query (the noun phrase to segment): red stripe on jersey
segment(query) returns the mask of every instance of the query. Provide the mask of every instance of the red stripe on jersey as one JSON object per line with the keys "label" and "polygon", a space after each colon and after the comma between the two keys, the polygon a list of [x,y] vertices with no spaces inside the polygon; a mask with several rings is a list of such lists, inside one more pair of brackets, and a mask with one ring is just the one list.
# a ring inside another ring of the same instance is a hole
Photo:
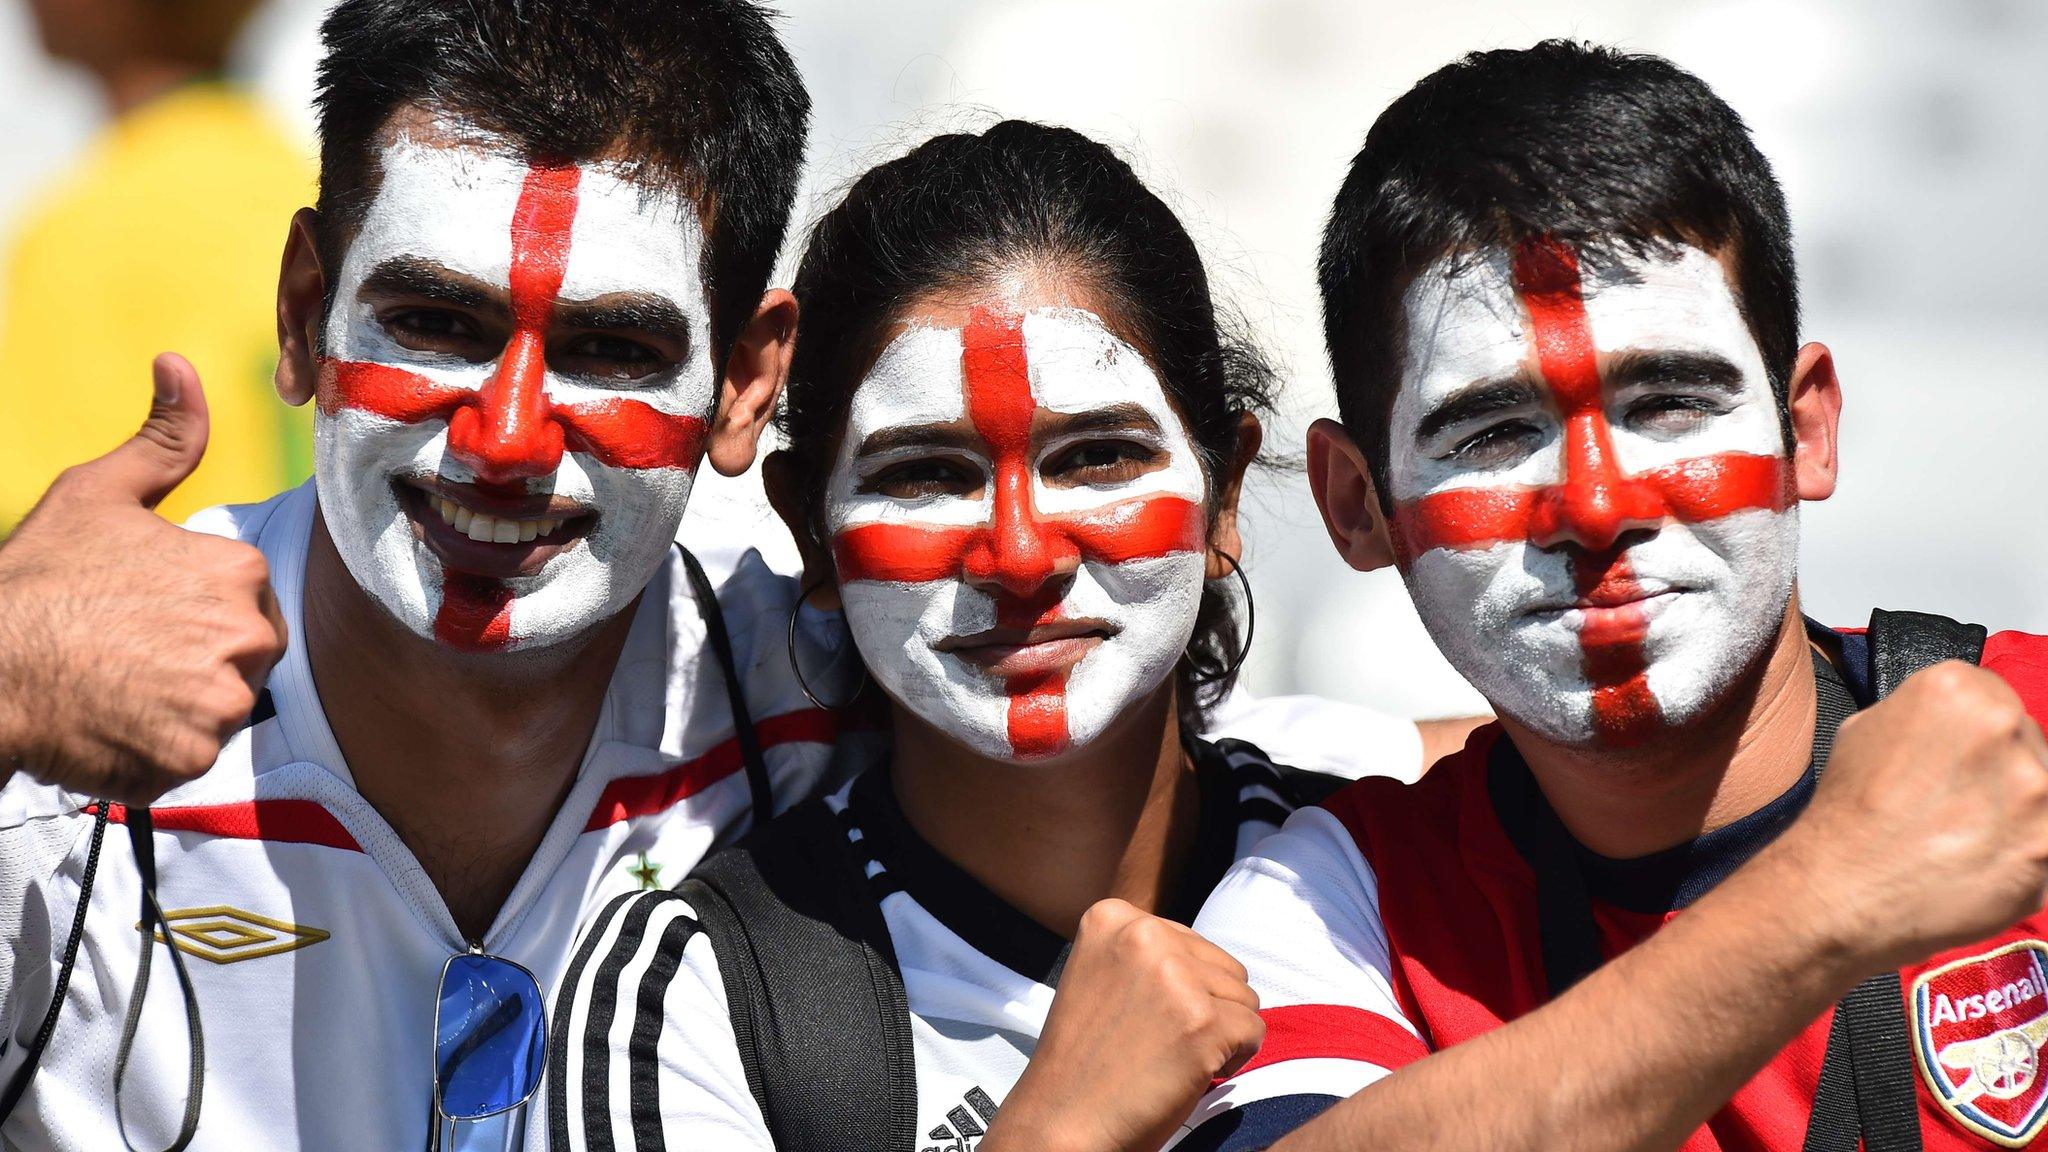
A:
{"label": "red stripe on jersey", "polygon": [[[155,831],[192,832],[219,838],[309,844],[360,852],[362,848],[344,826],[323,806],[313,800],[275,799],[213,805],[150,808],[150,818]],[[127,806],[114,803],[107,808],[110,822],[126,824]],[[98,804],[87,807],[87,813],[97,813]]]}
{"label": "red stripe on jersey", "polygon": [[1428,1050],[1416,1036],[1388,1017],[1352,1006],[1309,1004],[1263,1009],[1259,1014],[1267,1029],[1258,1053],[1233,1075],[1239,1075],[1290,1060],[1326,1058],[1364,1062],[1392,1071],[1428,1055]]}
{"label": "red stripe on jersey", "polygon": [[[744,762],[736,736],[720,743],[701,755],[654,775],[617,779],[606,785],[584,830],[596,831],[628,820],[660,812],[741,770]],[[798,743],[830,744],[837,736],[839,727],[832,713],[814,708],[771,717],[757,722],[756,729],[763,751],[785,744]]]}

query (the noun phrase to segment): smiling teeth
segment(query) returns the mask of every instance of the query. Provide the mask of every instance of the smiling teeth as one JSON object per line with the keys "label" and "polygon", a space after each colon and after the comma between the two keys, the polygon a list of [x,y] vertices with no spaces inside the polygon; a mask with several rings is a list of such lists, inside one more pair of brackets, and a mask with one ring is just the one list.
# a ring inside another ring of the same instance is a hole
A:
{"label": "smiling teeth", "polygon": [[475,512],[443,497],[429,496],[428,502],[444,522],[474,541],[496,543],[522,543],[553,534],[565,521],[560,518],[523,519],[501,518]]}

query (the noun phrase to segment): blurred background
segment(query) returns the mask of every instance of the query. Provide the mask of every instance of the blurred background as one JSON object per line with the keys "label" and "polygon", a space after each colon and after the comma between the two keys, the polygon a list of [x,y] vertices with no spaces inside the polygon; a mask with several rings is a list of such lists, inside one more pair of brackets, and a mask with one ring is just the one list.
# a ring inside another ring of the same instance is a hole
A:
{"label": "blurred background", "polygon": [[[1832,345],[1846,389],[1841,494],[1805,511],[1804,598],[1809,612],[1832,623],[1861,624],[1872,606],[1923,608],[2001,626],[2048,633],[2048,451],[2039,445],[2048,415],[2048,223],[2040,190],[2048,184],[2048,6],[2016,0],[1588,0],[1510,3],[1307,0],[782,0],[783,26],[817,103],[803,224],[858,172],[939,130],[982,127],[1001,114],[1067,123],[1118,145],[1182,214],[1205,248],[1224,294],[1252,323],[1287,380],[1284,411],[1267,444],[1293,454],[1309,419],[1334,412],[1319,332],[1312,264],[1321,220],[1349,159],[1377,111],[1419,77],[1462,52],[1567,34],[1664,54],[1704,77],[1749,120],[1790,196],[1802,269],[1806,336]],[[267,399],[271,287],[291,208],[311,198],[310,96],[322,0],[0,0],[0,411],[0,529],[26,509],[17,490],[124,437],[146,407],[147,357],[163,347],[190,352],[208,381],[216,432],[199,501],[262,498],[307,472],[304,418]],[[1261,477],[1249,504],[1249,569],[1260,609],[1249,683],[1263,693],[1314,691],[1421,717],[1475,710],[1479,700],[1434,653],[1393,574],[1355,575],[1329,549],[1299,473],[1278,469]],[[785,565],[794,555],[752,476],[729,481],[704,472],[683,535],[755,543]],[[135,9],[178,12],[179,59],[127,69],[121,46],[165,44]]]}

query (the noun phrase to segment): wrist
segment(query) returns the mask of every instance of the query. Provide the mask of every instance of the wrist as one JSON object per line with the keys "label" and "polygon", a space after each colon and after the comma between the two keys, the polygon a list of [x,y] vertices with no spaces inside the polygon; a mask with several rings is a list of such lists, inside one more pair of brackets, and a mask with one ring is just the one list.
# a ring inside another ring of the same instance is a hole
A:
{"label": "wrist", "polygon": [[[26,722],[27,698],[34,694],[19,666],[19,647],[17,632],[0,622],[0,784],[24,767],[30,733]],[[4,606],[0,606],[0,614],[5,612]]]}
{"label": "wrist", "polygon": [[1072,1110],[1056,1107],[1039,1107],[1040,1098],[1048,1094],[1035,1091],[1031,1069],[1028,1065],[1026,1071],[1002,1103],[986,1134],[976,1146],[976,1152],[1106,1152],[1100,1141],[1092,1142],[1071,1119]]}
{"label": "wrist", "polygon": [[1889,965],[1879,932],[1873,931],[1872,910],[1856,897],[1855,886],[1825,882],[1823,878],[1853,875],[1857,870],[1843,867],[1826,848],[1828,840],[1810,827],[1797,823],[1753,862],[1761,866],[1751,878],[1758,888],[1759,906],[1774,910],[1772,932],[1792,945],[1798,965],[1822,979],[1827,984],[1844,990]]}

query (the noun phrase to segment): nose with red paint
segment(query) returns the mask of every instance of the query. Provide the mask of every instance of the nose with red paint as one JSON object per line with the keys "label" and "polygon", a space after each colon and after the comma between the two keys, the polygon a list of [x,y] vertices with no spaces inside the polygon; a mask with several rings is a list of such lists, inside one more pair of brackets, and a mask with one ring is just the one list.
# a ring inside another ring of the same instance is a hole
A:
{"label": "nose with red paint", "polygon": [[552,474],[559,468],[565,445],[564,431],[545,395],[545,365],[542,333],[523,328],[513,332],[495,373],[479,393],[475,403],[462,406],[449,415],[449,453],[475,473],[478,479],[490,484],[507,485]]}
{"label": "nose with red paint", "polygon": [[581,173],[576,166],[533,166],[528,172],[514,210],[511,231],[512,245],[508,286],[514,325],[496,371],[474,403],[450,415],[449,450],[487,483],[508,484],[551,474],[559,467],[565,444],[565,433],[546,396],[545,338],[565,276]]}
{"label": "nose with red paint", "polygon": [[1079,547],[1069,534],[1048,531],[1032,500],[1028,469],[1007,468],[999,463],[991,529],[963,557],[963,578],[969,583],[1015,598],[1030,598],[1054,581],[1070,577],[1078,570],[1081,559]]}

